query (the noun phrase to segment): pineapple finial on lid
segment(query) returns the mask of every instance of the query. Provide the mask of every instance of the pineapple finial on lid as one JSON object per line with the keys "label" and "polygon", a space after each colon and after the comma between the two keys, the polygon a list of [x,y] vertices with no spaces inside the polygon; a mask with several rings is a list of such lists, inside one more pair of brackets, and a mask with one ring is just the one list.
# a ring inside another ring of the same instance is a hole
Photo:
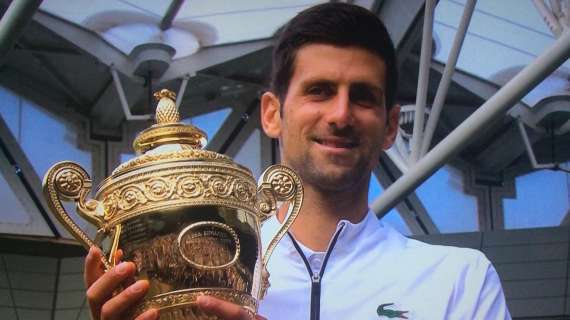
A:
{"label": "pineapple finial on lid", "polygon": [[180,117],[175,101],[176,97],[175,93],[167,89],[163,89],[154,93],[155,99],[159,101],[156,110],[155,118],[157,124],[162,124],[177,123],[180,121]]}
{"label": "pineapple finial on lid", "polygon": [[133,142],[133,148],[137,154],[142,154],[147,152],[165,152],[165,150],[173,150],[200,149],[204,147],[207,142],[206,133],[192,125],[180,122],[180,115],[175,102],[176,94],[169,90],[163,89],[154,93],[155,100],[158,100],[155,117],[157,123],[139,133]]}

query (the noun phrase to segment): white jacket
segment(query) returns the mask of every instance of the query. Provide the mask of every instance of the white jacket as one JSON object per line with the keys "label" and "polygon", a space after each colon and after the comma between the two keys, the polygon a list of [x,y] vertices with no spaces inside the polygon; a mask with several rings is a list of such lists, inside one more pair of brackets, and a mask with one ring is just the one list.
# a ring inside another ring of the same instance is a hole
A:
{"label": "white jacket", "polygon": [[[391,227],[379,221],[370,211],[362,222],[355,224],[342,220],[337,227],[338,238],[331,252],[320,282],[320,319],[324,320],[341,319],[367,320],[390,319],[424,319],[429,320],[454,319],[510,319],[499,278],[494,268],[486,257],[477,250],[445,246],[432,245],[406,238]],[[285,236],[275,249],[268,266],[271,285],[264,300],[260,302],[259,314],[271,320],[310,320],[312,281],[306,266],[291,237]],[[318,274],[326,254],[313,251],[298,244],[313,272]],[[265,223],[262,229],[262,242],[265,248],[280,225],[274,216]]]}

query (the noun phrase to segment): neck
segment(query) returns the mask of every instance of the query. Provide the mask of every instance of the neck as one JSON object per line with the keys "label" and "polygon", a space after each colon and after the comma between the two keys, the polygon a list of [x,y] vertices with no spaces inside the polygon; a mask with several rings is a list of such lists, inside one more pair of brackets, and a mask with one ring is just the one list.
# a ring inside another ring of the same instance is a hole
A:
{"label": "neck", "polygon": [[[344,219],[354,223],[358,223],[365,217],[368,210],[367,197],[368,193],[368,189],[363,187],[353,188],[349,190],[339,191],[333,192],[320,190],[310,185],[304,185],[304,197],[303,204],[295,223],[291,226],[290,231],[295,237],[297,241],[314,251],[326,251],[331,239],[336,231],[337,226],[340,220]],[[285,211],[282,210],[279,215],[279,219],[283,222]]]}

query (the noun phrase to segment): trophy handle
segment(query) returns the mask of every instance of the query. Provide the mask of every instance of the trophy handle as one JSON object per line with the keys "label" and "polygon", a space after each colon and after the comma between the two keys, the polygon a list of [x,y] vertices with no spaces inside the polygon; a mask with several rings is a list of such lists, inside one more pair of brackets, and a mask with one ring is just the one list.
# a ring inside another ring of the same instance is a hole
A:
{"label": "trophy handle", "polygon": [[[58,220],[84,247],[88,249],[93,246],[98,246],[89,237],[71,218],[63,206],[61,201],[74,201],[76,204],[77,212],[80,216],[96,226],[100,229],[103,225],[104,219],[103,207],[99,205],[99,202],[93,199],[85,200],[92,187],[92,182],[88,174],[82,167],[75,163],[70,161],[64,161],[55,164],[49,169],[44,177],[43,184],[43,192],[52,213]],[[111,268],[111,264],[106,258],[102,258],[103,262],[107,270]],[[115,230],[115,243],[120,230]],[[111,252],[112,258],[115,252]]]}
{"label": "trophy handle", "polygon": [[277,201],[288,201],[288,211],[284,222],[270,242],[263,256],[262,263],[265,268],[271,255],[278,243],[286,233],[296,218],[300,210],[303,199],[303,188],[301,180],[293,170],[283,165],[272,165],[264,171],[259,180],[259,186],[257,192],[257,197],[256,206],[260,214],[261,223],[273,215],[277,213]]}

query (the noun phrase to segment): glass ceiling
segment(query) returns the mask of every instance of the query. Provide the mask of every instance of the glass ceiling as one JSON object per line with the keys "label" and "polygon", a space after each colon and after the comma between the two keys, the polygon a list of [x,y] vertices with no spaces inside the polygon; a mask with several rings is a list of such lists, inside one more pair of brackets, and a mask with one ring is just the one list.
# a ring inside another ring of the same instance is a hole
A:
{"label": "glass ceiling", "polygon": [[[531,62],[555,41],[555,37],[547,26],[531,1],[509,0],[479,0],[476,5],[457,64],[457,68],[478,77],[493,82],[499,86],[503,85],[523,67]],[[460,23],[466,0],[443,0],[438,3],[435,12],[433,33],[436,43],[435,59],[443,63],[447,61],[457,29]],[[546,80],[522,100],[531,106],[544,97],[557,93],[564,92],[568,93],[568,74],[570,74],[570,61],[566,61],[556,74]]]}
{"label": "glass ceiling", "polygon": [[39,9],[99,34],[104,40],[128,56],[134,47],[140,44],[152,42],[166,43],[176,49],[175,59],[195,53],[199,48],[269,38],[285,23],[301,10],[325,1],[294,0],[272,1],[245,0],[237,1],[224,0],[212,1],[189,0],[184,1],[173,21],[172,27],[164,31],[160,30],[160,24],[172,1],[146,1],[124,0],[109,1],[99,0],[76,0],[72,1],[44,0]]}

